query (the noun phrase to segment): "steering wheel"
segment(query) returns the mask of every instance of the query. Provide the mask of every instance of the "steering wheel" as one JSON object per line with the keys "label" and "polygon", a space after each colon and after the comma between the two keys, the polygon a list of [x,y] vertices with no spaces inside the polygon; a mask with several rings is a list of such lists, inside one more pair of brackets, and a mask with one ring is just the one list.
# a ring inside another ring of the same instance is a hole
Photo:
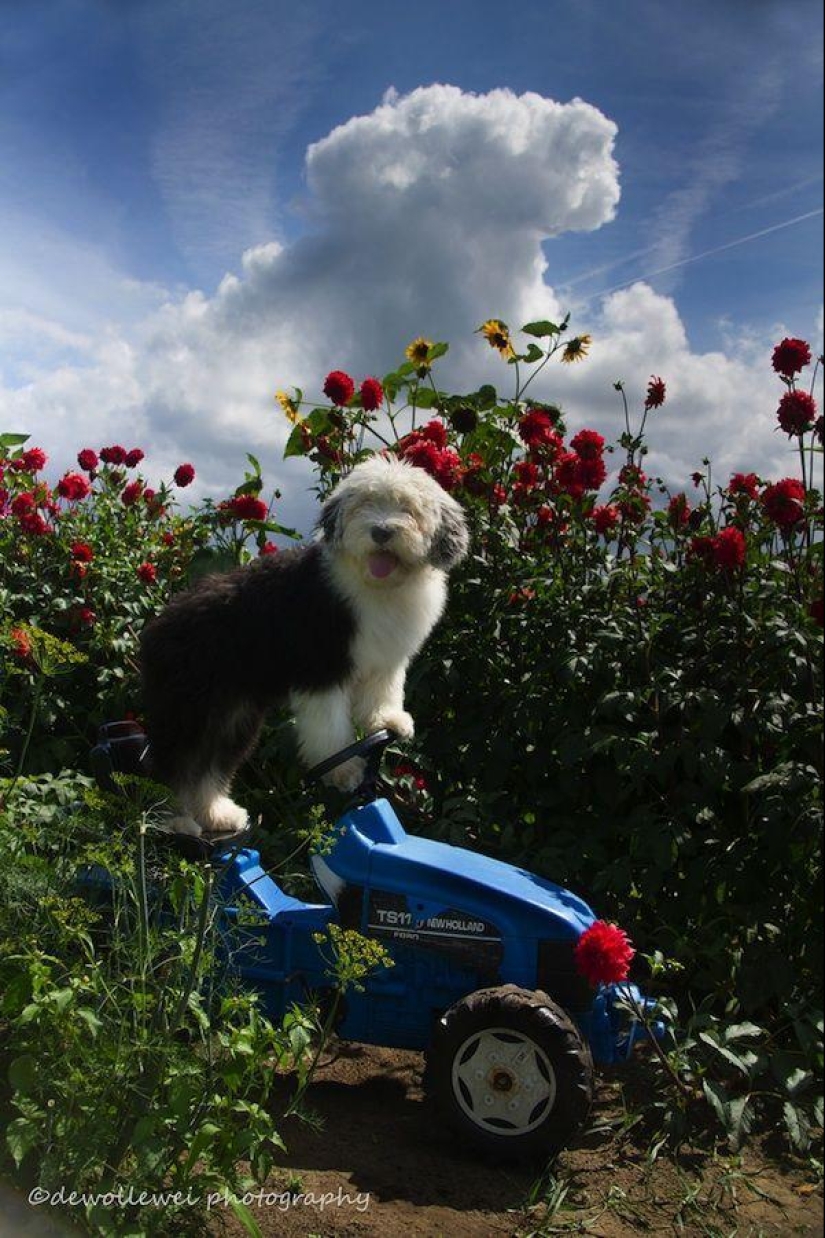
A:
{"label": "steering wheel", "polygon": [[397,738],[396,733],[388,729],[383,729],[373,733],[330,756],[312,767],[305,775],[305,782],[310,783],[317,782],[332,770],[351,758],[358,757],[365,759],[366,765],[363,778],[359,789],[373,786],[377,780],[384,749]]}

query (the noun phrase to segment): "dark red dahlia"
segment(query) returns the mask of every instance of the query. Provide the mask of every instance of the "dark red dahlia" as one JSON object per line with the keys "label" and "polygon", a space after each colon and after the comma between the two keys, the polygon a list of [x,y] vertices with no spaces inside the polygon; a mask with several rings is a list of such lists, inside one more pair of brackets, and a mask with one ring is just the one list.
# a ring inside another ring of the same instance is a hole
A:
{"label": "dark red dahlia", "polygon": [[793,478],[786,478],[767,486],[760,497],[767,516],[783,531],[787,531],[804,518],[805,487],[800,480]]}
{"label": "dark red dahlia", "polygon": [[83,542],[75,542],[71,544],[70,553],[73,560],[80,563],[88,563],[92,561],[94,557],[94,552],[91,546]]}
{"label": "dark red dahlia", "polygon": [[34,494],[30,492],[21,492],[11,501],[11,510],[12,514],[18,517],[35,512],[37,505],[37,501]]}
{"label": "dark red dahlia", "polygon": [[353,396],[355,388],[353,379],[343,371],[333,371],[328,374],[323,387],[323,391],[336,406],[342,407],[346,405]]}
{"label": "dark red dahlia", "polygon": [[47,457],[44,451],[39,448],[33,448],[24,452],[21,458],[23,465],[23,471],[31,473],[37,472],[44,468],[47,461]]}
{"label": "dark red dahlia", "polygon": [[133,506],[140,500],[144,492],[143,484],[140,480],[135,480],[124,487],[121,496],[121,500],[124,505],[128,507]]}
{"label": "dark red dahlia", "polygon": [[419,432],[422,438],[435,444],[439,449],[443,449],[447,447],[448,439],[448,434],[446,426],[440,421],[433,419],[424,425]]}
{"label": "dark red dahlia", "polygon": [[191,463],[183,463],[177,467],[173,476],[176,484],[181,487],[185,487],[191,484],[195,477],[195,470]]}
{"label": "dark red dahlia", "polygon": [[817,410],[815,401],[810,395],[803,391],[787,391],[780,401],[777,416],[779,424],[783,431],[790,436],[800,437],[812,427],[815,421]]}
{"label": "dark red dahlia", "polygon": [[592,459],[580,458],[579,478],[585,490],[598,490],[605,481],[607,474],[604,461],[600,456]]}
{"label": "dark red dahlia", "polygon": [[666,383],[659,377],[651,376],[648,387],[644,406],[646,410],[659,407],[664,403],[666,396]]}
{"label": "dark red dahlia", "polygon": [[240,495],[234,497],[220,506],[237,519],[248,521],[262,521],[266,519],[267,511],[267,505],[254,495]]}
{"label": "dark red dahlia", "polygon": [[581,975],[592,985],[611,984],[626,980],[631,962],[636,953],[625,932],[616,925],[598,919],[581,935],[574,951],[575,966]]}
{"label": "dark red dahlia", "polygon": [[145,562],[138,566],[136,573],[138,577],[143,583],[150,584],[156,583],[157,575],[157,569],[153,563]]}
{"label": "dark red dahlia", "polygon": [[790,378],[801,371],[811,361],[811,351],[807,342],[794,338],[785,338],[773,349],[772,364],[775,371],[785,377]]}
{"label": "dark red dahlia", "polygon": [[668,505],[668,522],[675,529],[679,529],[688,523],[690,515],[690,507],[685,494],[681,493],[671,498]]}
{"label": "dark red dahlia", "polygon": [[565,452],[556,460],[554,475],[554,481],[558,489],[575,499],[581,498],[585,489],[585,484],[582,478],[582,466],[584,462],[573,452]]}
{"label": "dark red dahlia", "polygon": [[557,436],[552,418],[548,412],[542,409],[531,409],[521,417],[518,424],[518,432],[524,443],[531,448],[539,447],[543,444],[551,445]]}
{"label": "dark red dahlia", "polygon": [[523,461],[516,462],[514,468],[514,472],[517,479],[518,483],[525,487],[531,488],[538,484],[540,477],[540,473],[537,465],[531,461]]}
{"label": "dark red dahlia", "polygon": [[605,441],[602,435],[593,430],[583,429],[570,440],[571,449],[584,460],[591,460],[600,458],[604,451]]}
{"label": "dark red dahlia", "polygon": [[759,477],[754,473],[735,473],[731,477],[728,489],[728,493],[733,496],[744,495],[751,499],[757,500],[759,492]]}
{"label": "dark red dahlia", "polygon": [[259,550],[259,557],[265,557],[278,554],[279,552],[277,545],[271,542],[265,542]]}
{"label": "dark red dahlia", "polygon": [[98,455],[90,448],[80,450],[77,457],[78,463],[81,469],[90,473],[97,469],[99,462]]}
{"label": "dark red dahlia", "polygon": [[741,530],[734,526],[726,526],[712,538],[712,558],[715,565],[723,570],[732,571],[743,566],[746,556],[746,543],[745,538]]}
{"label": "dark red dahlia", "polygon": [[618,508],[614,505],[606,504],[607,505],[598,506],[593,509],[592,517],[595,530],[600,535],[605,535],[616,527],[620,520],[620,513]]}
{"label": "dark red dahlia", "polygon": [[127,451],[120,445],[108,446],[100,449],[100,459],[105,463],[113,465],[122,465],[126,462]]}
{"label": "dark red dahlia", "polygon": [[127,468],[135,468],[144,458],[145,453],[140,448],[134,448],[127,452],[125,458],[124,462]]}
{"label": "dark red dahlia", "polygon": [[61,497],[69,501],[78,501],[83,499],[91,492],[91,486],[86,477],[78,473],[68,472],[57,483],[57,492]]}
{"label": "dark red dahlia", "polygon": [[367,377],[361,384],[360,392],[363,408],[367,411],[374,411],[381,407],[384,397],[383,388],[379,380],[373,377]]}

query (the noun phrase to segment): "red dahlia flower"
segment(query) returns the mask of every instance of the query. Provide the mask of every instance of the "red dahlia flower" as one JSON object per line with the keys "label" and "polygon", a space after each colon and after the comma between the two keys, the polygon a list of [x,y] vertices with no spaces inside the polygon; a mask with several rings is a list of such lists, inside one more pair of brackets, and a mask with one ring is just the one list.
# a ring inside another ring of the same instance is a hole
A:
{"label": "red dahlia flower", "polygon": [[640,467],[634,464],[625,464],[619,472],[619,481],[621,485],[632,487],[643,487],[647,481],[646,475]]}
{"label": "red dahlia flower", "polygon": [[794,478],[787,478],[766,487],[761,496],[761,501],[768,517],[783,531],[789,530],[803,518],[804,512],[805,488],[802,482]]}
{"label": "red dahlia flower", "polygon": [[780,426],[784,432],[790,436],[801,436],[812,427],[815,421],[817,409],[814,399],[804,391],[788,391],[780,400],[777,417]]}
{"label": "red dahlia flower", "polygon": [[572,498],[576,499],[581,498],[586,487],[582,475],[582,466],[584,462],[573,452],[564,452],[555,463],[554,480],[557,487]]}
{"label": "red dahlia flower", "polygon": [[87,478],[78,473],[68,472],[58,481],[57,491],[60,496],[69,501],[78,501],[83,499],[91,492],[91,487]]}
{"label": "red dahlia flower", "polygon": [[540,476],[539,470],[536,464],[530,461],[519,461],[514,465],[514,470],[518,483],[526,487],[533,487],[539,482]]}
{"label": "red dahlia flower", "polygon": [[743,567],[746,556],[746,542],[743,533],[734,526],[727,526],[717,533],[712,539],[712,546],[711,551],[714,565],[724,570],[731,571]]}
{"label": "red dahlia flower", "polygon": [[446,449],[448,441],[448,434],[446,426],[440,421],[433,419],[425,424],[419,431],[422,438],[433,443],[440,449]]}
{"label": "red dahlia flower", "polygon": [[259,550],[259,557],[266,557],[277,554],[279,553],[277,545],[271,542],[265,542],[263,546]]}
{"label": "red dahlia flower", "polygon": [[101,448],[100,453],[100,459],[108,464],[117,465],[121,465],[125,463],[127,455],[126,449],[119,445],[114,445],[109,447]]}
{"label": "red dahlia flower", "polygon": [[133,506],[139,501],[143,493],[143,484],[139,479],[125,486],[121,495],[121,500],[124,505],[128,507]]}
{"label": "red dahlia flower", "polygon": [[668,507],[668,522],[674,529],[678,529],[687,524],[690,516],[690,507],[685,494],[681,493],[671,498]]}
{"label": "red dahlia flower", "polygon": [[368,377],[361,383],[360,393],[363,407],[365,411],[374,411],[382,405],[384,397],[383,387],[379,381],[373,377]]}
{"label": "red dahlia flower", "polygon": [[618,508],[613,505],[602,505],[594,508],[592,515],[594,527],[596,531],[599,535],[605,535],[616,527],[620,520],[620,513]]}
{"label": "red dahlia flower", "polygon": [[811,360],[811,353],[809,345],[803,340],[792,338],[786,338],[773,349],[772,362],[774,370],[782,376],[790,378],[801,371]]}
{"label": "red dahlia flower", "polygon": [[92,561],[94,557],[94,553],[92,547],[83,542],[76,542],[71,544],[70,551],[72,559],[77,562],[87,563]]}
{"label": "red dahlia flower", "polygon": [[636,953],[625,932],[616,925],[598,919],[581,935],[574,951],[574,959],[577,970],[592,985],[617,983],[627,979],[630,963]]}
{"label": "red dahlia flower", "polygon": [[646,398],[644,406],[646,410],[659,407],[664,403],[666,396],[666,383],[659,377],[651,376],[648,386]]}
{"label": "red dahlia flower", "polygon": [[30,492],[21,492],[12,500],[11,507],[12,514],[19,517],[35,511],[37,504],[34,494]]}
{"label": "red dahlia flower", "polygon": [[507,493],[505,487],[499,483],[494,483],[489,487],[488,496],[491,506],[500,507],[507,503]]}
{"label": "red dahlia flower", "polygon": [[532,409],[521,417],[518,424],[518,432],[524,443],[529,447],[534,448],[545,444],[552,445],[557,435],[554,427],[554,423],[549,413],[541,409]]}
{"label": "red dahlia flower", "polygon": [[749,498],[754,500],[758,499],[759,482],[758,476],[754,473],[742,474],[744,473],[735,473],[731,477],[728,489],[728,493],[733,496],[741,495],[745,495]]}
{"label": "red dahlia flower", "polygon": [[127,452],[124,461],[127,468],[132,468],[137,466],[144,458],[144,453],[140,448],[135,448]]}
{"label": "red dahlia flower", "polygon": [[333,371],[328,374],[323,387],[323,391],[335,405],[341,407],[347,404],[354,394],[355,386],[352,378],[343,371]]}
{"label": "red dahlia flower", "polygon": [[262,521],[266,519],[267,513],[267,505],[260,499],[252,495],[239,495],[221,504],[221,508],[228,512],[237,519],[248,521]]}
{"label": "red dahlia flower", "polygon": [[604,462],[600,456],[592,459],[580,458],[579,477],[582,484],[586,490],[598,490],[605,481],[607,474]]}
{"label": "red dahlia flower", "polygon": [[137,567],[136,573],[138,577],[143,583],[150,584],[156,583],[157,575],[157,569],[151,562],[144,562]]}
{"label": "red dahlia flower", "polygon": [[21,471],[32,473],[37,472],[44,468],[48,458],[41,448],[33,448],[26,451],[12,463]]}
{"label": "red dahlia flower", "polygon": [[177,467],[173,476],[176,484],[180,487],[185,487],[191,484],[195,477],[195,470],[191,463],[183,463]]}
{"label": "red dahlia flower", "polygon": [[571,438],[570,445],[573,451],[583,460],[592,460],[600,458],[604,450],[605,441],[602,435],[593,430],[584,429]]}
{"label": "red dahlia flower", "polygon": [[37,512],[22,513],[18,518],[19,525],[22,531],[33,536],[42,536],[50,532],[49,527],[44,518]]}
{"label": "red dahlia flower", "polygon": [[80,468],[85,471],[90,473],[97,469],[99,462],[98,455],[91,449],[82,449],[78,454],[77,458]]}

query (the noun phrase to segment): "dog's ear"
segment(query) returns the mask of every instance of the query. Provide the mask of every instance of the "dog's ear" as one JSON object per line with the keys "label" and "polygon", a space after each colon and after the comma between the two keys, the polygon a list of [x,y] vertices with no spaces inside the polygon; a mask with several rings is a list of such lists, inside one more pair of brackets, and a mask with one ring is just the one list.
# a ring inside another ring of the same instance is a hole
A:
{"label": "dog's ear", "polygon": [[442,504],[440,523],[433,538],[428,558],[432,565],[448,571],[464,558],[469,548],[469,538],[463,513],[460,506],[451,499]]}
{"label": "dog's ear", "polygon": [[334,494],[323,503],[318,525],[326,542],[333,543],[340,541],[342,533],[343,499],[336,494]]}

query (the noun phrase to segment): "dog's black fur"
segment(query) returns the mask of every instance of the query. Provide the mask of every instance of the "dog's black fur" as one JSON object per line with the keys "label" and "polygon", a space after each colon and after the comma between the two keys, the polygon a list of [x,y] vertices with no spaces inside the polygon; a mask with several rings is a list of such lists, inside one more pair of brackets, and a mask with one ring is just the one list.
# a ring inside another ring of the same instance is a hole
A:
{"label": "dog's black fur", "polygon": [[164,610],[145,627],[141,637],[141,667],[152,774],[174,788],[210,769],[230,777],[254,748],[267,708],[286,699],[290,691],[318,691],[342,683],[352,671],[351,649],[357,625],[352,609],[327,580],[320,543],[263,558],[230,572],[210,575],[173,597]]}

